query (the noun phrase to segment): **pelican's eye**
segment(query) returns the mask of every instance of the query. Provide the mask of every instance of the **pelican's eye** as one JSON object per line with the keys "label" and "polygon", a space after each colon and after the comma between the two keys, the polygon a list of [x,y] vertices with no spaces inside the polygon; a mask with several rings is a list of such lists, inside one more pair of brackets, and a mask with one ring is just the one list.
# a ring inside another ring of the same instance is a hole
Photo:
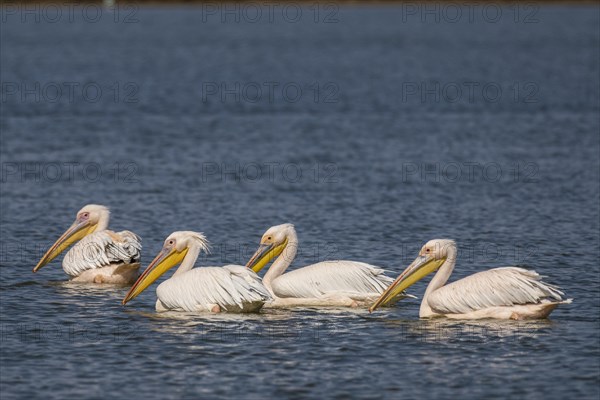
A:
{"label": "pelican's eye", "polygon": [[170,245],[174,245],[175,241],[172,239],[171,239],[167,241],[167,244]]}
{"label": "pelican's eye", "polygon": [[428,247],[426,250],[427,253],[430,253],[430,249]]}
{"label": "pelican's eye", "polygon": [[81,219],[85,219],[89,218],[89,212],[85,212],[81,214],[80,213],[80,217]]}

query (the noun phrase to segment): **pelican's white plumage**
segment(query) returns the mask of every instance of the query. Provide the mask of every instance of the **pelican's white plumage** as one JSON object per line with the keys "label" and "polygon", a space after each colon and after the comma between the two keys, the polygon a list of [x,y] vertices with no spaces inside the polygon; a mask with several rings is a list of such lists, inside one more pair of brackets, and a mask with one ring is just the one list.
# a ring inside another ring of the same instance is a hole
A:
{"label": "pelican's white plumage", "polygon": [[221,267],[204,267],[193,269],[196,260],[201,251],[209,251],[209,244],[203,234],[189,231],[173,232],[166,240],[162,250],[140,277],[123,300],[123,304],[134,298],[146,288],[155,280],[173,266],[181,264],[173,276],[158,286],[156,307],[156,311],[222,312],[258,312],[271,297],[267,289],[263,286],[259,277],[252,271],[242,266],[228,265]]}
{"label": "pelican's white plumage", "polygon": [[223,267],[205,267],[193,269],[184,274],[169,279],[159,285],[157,289],[157,310],[210,311],[217,305],[225,311],[232,312],[243,312],[258,311],[270,296],[268,292],[257,275],[243,266],[233,265],[227,265]]}
{"label": "pelican's white plumage", "polygon": [[132,264],[139,263],[141,255],[141,239],[133,233],[129,231],[114,232],[105,230],[104,231],[96,232],[84,237],[78,242],[68,251],[63,260],[63,270],[69,275],[74,278],[89,270],[102,268],[117,264]]}
{"label": "pelican's white plumage", "polygon": [[560,304],[572,302],[561,297],[565,294],[558,287],[545,283],[537,272],[517,267],[501,267],[477,273],[445,285],[455,266],[457,254],[456,242],[448,239],[436,239],[428,242],[421,250],[418,257],[381,296],[370,309],[371,311],[381,304],[385,304],[397,292],[405,289],[432,272],[438,271],[428,286],[422,301],[419,314],[422,318],[442,316],[459,319],[495,318],[500,319],[534,319],[545,318]]}
{"label": "pelican's white plumage", "polygon": [[62,264],[64,272],[74,281],[79,282],[109,283],[124,284],[134,282],[138,275],[142,244],[140,237],[129,231],[114,232],[107,229],[110,218],[110,212],[108,208],[102,205],[88,204],[80,210],[74,223],[56,242],[46,253],[34,269],[34,273],[52,260],[68,247],[73,245],[64,257]]}
{"label": "pelican's white plumage", "polygon": [[[295,229],[292,224],[282,224],[268,229],[261,239],[261,245],[246,266],[257,272],[273,259],[277,257],[263,278],[263,283],[270,292],[274,300],[265,306],[272,308],[302,306],[356,306],[360,303],[373,302],[393,282],[392,278],[386,276],[383,269],[365,263],[352,261],[325,261],[284,273],[294,259],[298,248],[298,241]],[[398,295],[396,300],[403,296]]]}
{"label": "pelican's white plumage", "polygon": [[379,296],[394,280],[384,275],[384,270],[362,262],[346,261],[325,261],[291,271],[280,276],[272,281],[272,288],[277,297],[292,298],[320,298],[336,293],[353,299],[364,300],[374,295]]}
{"label": "pelican's white plumage", "polygon": [[428,298],[428,304],[434,312],[441,314],[466,314],[491,307],[510,307],[515,305],[538,304],[546,300],[551,300],[561,301],[563,293],[556,287],[543,282],[540,275],[534,271],[516,267],[502,267],[480,272],[443,286],[431,293]]}

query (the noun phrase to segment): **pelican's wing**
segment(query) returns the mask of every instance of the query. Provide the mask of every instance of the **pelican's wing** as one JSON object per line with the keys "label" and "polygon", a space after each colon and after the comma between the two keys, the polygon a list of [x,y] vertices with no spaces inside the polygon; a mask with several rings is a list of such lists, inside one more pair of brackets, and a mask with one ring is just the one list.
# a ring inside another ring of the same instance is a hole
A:
{"label": "pelican's wing", "polygon": [[480,272],[454,282],[435,290],[428,298],[428,302],[431,308],[436,312],[444,314],[458,314],[471,312],[491,307],[520,305],[527,304],[536,304],[545,300],[556,301],[561,301],[563,293],[555,286],[544,283],[539,274],[534,271],[516,267],[502,267]]}
{"label": "pelican's wing", "polygon": [[281,297],[304,298],[317,298],[336,293],[344,294],[352,298],[362,298],[378,296],[392,283],[393,279],[384,275],[384,270],[365,263],[350,261],[326,261],[300,268],[284,274],[274,280],[272,286],[275,295]]}
{"label": "pelican's wing", "polygon": [[78,276],[83,272],[90,269],[105,267],[113,264],[124,263],[128,264],[132,263],[139,262],[141,251],[141,239],[136,235],[129,231],[124,231],[116,233],[111,231],[105,230],[88,235],[83,238],[70,249],[63,260],[63,268],[66,273],[71,276]]}
{"label": "pelican's wing", "polygon": [[258,276],[252,271],[247,268],[240,266],[229,265],[224,267],[205,267],[193,269],[180,275],[176,275],[159,285],[157,289],[157,296],[164,307],[171,310],[179,309],[189,311],[210,310],[214,305],[218,305],[225,310],[238,309],[244,309],[244,304],[263,303],[272,298]]}

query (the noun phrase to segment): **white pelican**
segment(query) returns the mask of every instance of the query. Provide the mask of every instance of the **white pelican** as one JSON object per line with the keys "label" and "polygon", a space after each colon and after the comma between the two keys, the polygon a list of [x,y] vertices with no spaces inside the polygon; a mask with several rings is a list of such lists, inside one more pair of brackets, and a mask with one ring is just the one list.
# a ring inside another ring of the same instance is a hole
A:
{"label": "white pelican", "polygon": [[137,278],[140,265],[141,239],[131,231],[114,232],[107,229],[110,217],[110,212],[106,206],[90,204],[82,208],[77,214],[76,220],[71,226],[50,248],[44,255],[33,270],[34,273],[54,259],[73,243],[77,242],[67,253],[63,260],[63,270],[70,276],[72,281],[78,282],[122,284],[132,283]]}
{"label": "white pelican", "polygon": [[[393,279],[384,275],[384,270],[365,263],[352,261],[324,261],[283,274],[294,259],[298,248],[298,241],[295,229],[291,223],[270,227],[262,237],[259,248],[245,266],[258,272],[273,259],[277,257],[263,278],[263,283],[274,299],[271,303],[267,303],[265,307],[274,308],[281,308],[299,306],[343,306],[356,307],[360,304],[371,303],[392,283]],[[403,293],[398,293],[395,300],[407,296]]]}
{"label": "white pelican", "polygon": [[423,297],[419,314],[423,318],[443,316],[456,319],[480,319],[485,318],[508,319],[545,319],[559,304],[570,303],[571,299],[563,300],[561,291],[555,286],[544,283],[537,272],[516,267],[507,267],[497,268],[477,273],[444,286],[454,269],[457,255],[457,246],[453,240],[445,239],[436,239],[425,243],[418,256],[369,309],[371,311],[388,302],[397,293],[404,290],[434,271],[439,270],[429,284]]}
{"label": "white pelican", "polygon": [[121,303],[124,305],[137,296],[168,270],[176,265],[181,264],[173,276],[158,286],[156,307],[156,311],[202,311],[219,312],[223,311],[232,312],[258,312],[271,297],[258,276],[253,272],[242,266],[232,265],[227,265],[223,267],[205,267],[192,269],[201,251],[209,252],[209,243],[203,234],[189,231],[173,232],[165,241],[161,251],[150,264],[129,291]]}

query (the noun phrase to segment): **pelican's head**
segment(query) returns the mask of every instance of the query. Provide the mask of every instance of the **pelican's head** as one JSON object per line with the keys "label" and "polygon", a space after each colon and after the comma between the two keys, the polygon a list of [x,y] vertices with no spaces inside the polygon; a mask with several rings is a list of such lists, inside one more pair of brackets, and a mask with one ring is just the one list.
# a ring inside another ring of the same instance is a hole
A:
{"label": "pelican's head", "polygon": [[421,249],[418,256],[401,274],[384,292],[374,304],[370,307],[369,311],[371,312],[381,305],[385,305],[398,294],[441,267],[447,259],[456,257],[456,244],[453,240],[447,239],[434,239],[426,243]]}
{"label": "pelican's head", "polygon": [[84,237],[98,230],[106,229],[110,215],[110,211],[107,207],[100,205],[90,204],[83,207],[77,214],[76,219],[69,229],[53,244],[38,263],[32,271],[36,272],[55,258],[73,243],[80,240]]}
{"label": "pelican's head", "polygon": [[289,236],[291,235],[295,235],[295,230],[294,225],[288,223],[270,227],[264,234],[261,239],[259,247],[246,265],[247,268],[251,268],[254,272],[258,273],[267,264],[273,259],[281,254],[287,245]]}
{"label": "pelican's head", "polygon": [[173,233],[167,237],[160,252],[149,265],[131,288],[121,303],[124,305],[137,296],[168,270],[181,263],[187,254],[190,248],[202,250],[208,253],[210,249],[209,243],[205,236],[201,233],[190,231],[179,231]]}

